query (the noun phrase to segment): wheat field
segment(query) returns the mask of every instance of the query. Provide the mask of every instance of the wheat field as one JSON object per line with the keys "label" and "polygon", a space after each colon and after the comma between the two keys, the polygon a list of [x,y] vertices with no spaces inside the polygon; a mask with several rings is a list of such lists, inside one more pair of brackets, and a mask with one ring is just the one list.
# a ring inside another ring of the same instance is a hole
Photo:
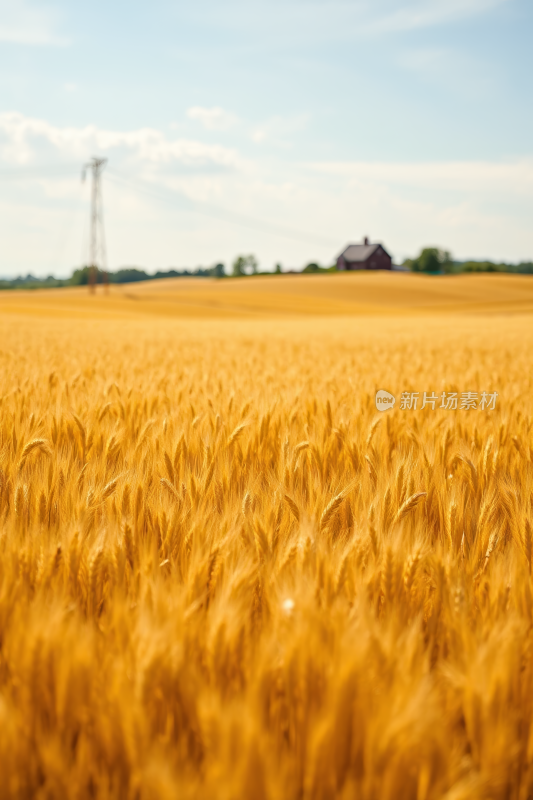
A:
{"label": "wheat field", "polygon": [[[531,571],[533,506],[532,317],[493,302],[489,313],[416,313],[302,316],[299,312],[245,319],[230,308],[225,318],[123,310],[100,296],[54,313],[55,295],[43,293],[0,298],[0,798],[179,800],[438,800],[526,800],[533,797],[533,603]],[[420,409],[423,392],[448,393],[497,392],[495,409]],[[375,390],[386,389],[399,399],[392,411],[376,412]],[[400,409],[401,392],[419,392],[418,409]]]}

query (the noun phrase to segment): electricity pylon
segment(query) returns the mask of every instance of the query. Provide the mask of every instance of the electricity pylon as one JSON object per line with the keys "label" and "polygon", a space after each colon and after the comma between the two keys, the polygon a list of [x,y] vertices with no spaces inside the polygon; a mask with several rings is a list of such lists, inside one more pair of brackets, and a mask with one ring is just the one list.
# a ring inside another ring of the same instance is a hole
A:
{"label": "electricity pylon", "polygon": [[91,170],[93,179],[92,183],[91,206],[91,231],[90,242],[89,287],[91,293],[95,293],[98,268],[100,264],[105,291],[108,292],[108,278],[106,266],[106,252],[103,219],[103,209],[101,187],[101,174],[108,160],[95,157],[83,166],[82,179],[84,182],[87,170]]}

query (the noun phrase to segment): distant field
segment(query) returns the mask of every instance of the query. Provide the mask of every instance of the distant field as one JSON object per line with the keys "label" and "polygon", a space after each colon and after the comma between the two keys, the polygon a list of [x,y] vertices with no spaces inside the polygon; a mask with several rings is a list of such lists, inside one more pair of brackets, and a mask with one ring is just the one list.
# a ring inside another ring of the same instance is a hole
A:
{"label": "distant field", "polygon": [[106,297],[101,287],[95,296],[90,296],[86,287],[28,291],[0,291],[0,313],[36,314],[46,316],[129,316],[158,315],[170,317],[256,317],[316,315],[407,314],[458,312],[470,314],[483,313],[531,313],[533,309],[533,277],[513,275],[422,276],[410,274],[366,273],[323,275],[292,275],[219,280],[207,279],[166,279],[127,285],[111,286]]}

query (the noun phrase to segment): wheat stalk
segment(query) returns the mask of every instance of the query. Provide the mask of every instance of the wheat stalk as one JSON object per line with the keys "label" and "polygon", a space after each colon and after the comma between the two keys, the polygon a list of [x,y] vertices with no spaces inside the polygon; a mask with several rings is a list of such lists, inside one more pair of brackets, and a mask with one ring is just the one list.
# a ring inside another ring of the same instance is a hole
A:
{"label": "wheat stalk", "polygon": [[300,522],[300,512],[296,503],[286,494],[284,494],[284,498],[290,510],[298,523]]}
{"label": "wheat stalk", "polygon": [[396,524],[401,521],[426,498],[427,494],[426,492],[419,492],[411,495],[402,505],[399,509],[396,516],[395,521]]}
{"label": "wheat stalk", "polygon": [[177,490],[173,484],[167,479],[161,476],[160,481],[161,485],[165,487],[176,501],[181,502],[181,499]]}
{"label": "wheat stalk", "polygon": [[19,472],[23,469],[29,456],[32,452],[37,451],[47,455],[51,455],[51,449],[47,439],[34,439],[26,444],[22,452],[18,467]]}
{"label": "wheat stalk", "polygon": [[353,488],[354,483],[352,483],[334,497],[326,507],[321,515],[320,524],[320,529],[323,530],[328,524],[345,499]]}

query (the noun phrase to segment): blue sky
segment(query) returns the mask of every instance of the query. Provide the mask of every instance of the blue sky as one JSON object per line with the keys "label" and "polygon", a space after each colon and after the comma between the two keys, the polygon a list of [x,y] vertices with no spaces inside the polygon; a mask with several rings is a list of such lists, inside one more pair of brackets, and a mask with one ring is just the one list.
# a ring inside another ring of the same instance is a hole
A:
{"label": "blue sky", "polygon": [[104,178],[104,204],[109,266],[138,265],[151,269],[229,263],[239,253],[255,252],[263,268],[300,267],[312,259],[328,265],[346,243],[368,236],[383,242],[397,260],[416,253],[423,245],[448,247],[457,258],[533,259],[532,47],[533,3],[522,0],[394,0],[310,2],[306,0],[198,0],[194,2],[94,2],[90,4],[0,0],[0,275],[66,273],[87,258],[88,186],[80,183],[80,165],[94,154],[110,159]]}

